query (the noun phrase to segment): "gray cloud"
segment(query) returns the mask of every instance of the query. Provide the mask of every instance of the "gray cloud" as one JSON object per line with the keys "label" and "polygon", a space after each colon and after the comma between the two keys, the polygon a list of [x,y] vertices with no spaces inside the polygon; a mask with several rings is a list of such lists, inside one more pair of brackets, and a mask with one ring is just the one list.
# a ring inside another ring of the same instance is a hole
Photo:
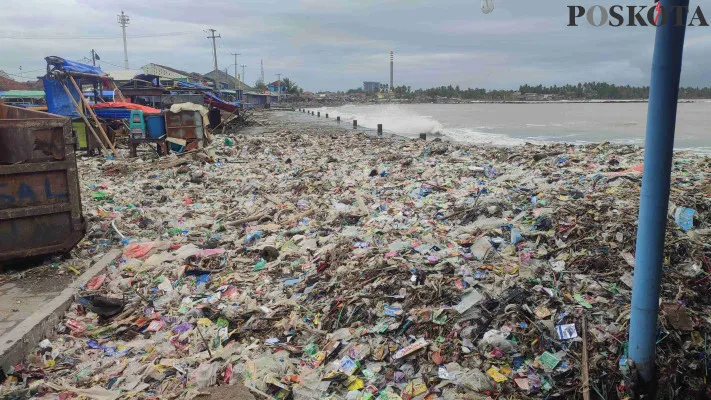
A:
{"label": "gray cloud", "polygon": [[[45,55],[58,55],[75,59],[85,58],[93,47],[101,56],[104,70],[118,69],[123,63],[122,43],[115,15],[123,9],[132,19],[129,29],[129,58],[132,69],[153,62],[202,73],[212,70],[211,44],[202,30],[215,27],[222,36],[218,41],[219,68],[234,71],[232,52],[242,53],[237,62],[246,65],[246,80],[251,83],[258,77],[260,59],[264,60],[266,80],[274,80],[276,72],[285,74],[309,90],[334,90],[358,87],[365,80],[388,81],[390,49],[396,52],[396,84],[406,84],[415,88],[449,84],[465,87],[514,88],[523,83],[563,84],[581,81],[606,81],[618,84],[648,85],[654,34],[654,28],[606,27],[595,28],[582,23],[576,28],[568,26],[568,5],[592,2],[571,0],[555,1],[494,0],[497,9],[489,15],[481,14],[478,0],[248,0],[237,2],[229,0],[175,0],[169,1],[121,0],[112,3],[90,0],[26,0],[22,2],[7,2],[0,17],[0,69],[16,74],[21,64],[24,71],[42,69]],[[688,28],[682,84],[694,86],[709,86],[711,78],[707,66],[711,56],[711,28]],[[103,40],[64,40],[60,38],[89,36],[111,37]],[[5,37],[41,37],[45,40],[12,40]],[[597,4],[610,5],[622,1],[598,0]],[[134,37],[175,33],[171,36]],[[648,4],[627,0],[622,4]]]}

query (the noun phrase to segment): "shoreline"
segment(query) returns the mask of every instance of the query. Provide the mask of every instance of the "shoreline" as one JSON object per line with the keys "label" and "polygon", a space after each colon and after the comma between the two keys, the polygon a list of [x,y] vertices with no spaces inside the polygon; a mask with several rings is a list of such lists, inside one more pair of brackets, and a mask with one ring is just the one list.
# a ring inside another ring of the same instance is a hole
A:
{"label": "shoreline", "polygon": [[[626,148],[631,147],[643,151],[644,146],[633,144],[616,143],[611,141],[602,141],[598,142],[590,141],[572,143],[561,141],[550,141],[531,139],[523,139],[511,137],[511,139],[519,141],[525,141],[525,143],[517,144],[474,143],[465,141],[461,141],[440,132],[426,133],[428,141],[436,139],[455,143],[461,145],[482,146],[498,148],[517,148],[527,146],[584,146],[608,144],[614,147]],[[300,112],[297,107],[294,111],[283,111],[287,113],[294,113],[300,121],[290,121],[293,123],[299,123],[305,126],[310,126],[328,129],[330,121],[333,121],[334,127],[349,132],[355,131],[347,127],[351,121],[342,121],[340,126],[336,124],[333,118],[328,119],[314,117],[311,120],[304,118],[310,115]],[[675,154],[686,154],[698,157],[704,157],[709,156],[711,151],[707,150],[694,150],[694,148],[674,148]],[[403,140],[419,140],[413,135],[408,135],[396,133],[385,129],[382,137],[391,137]],[[357,131],[365,132],[368,136],[378,138],[377,128],[366,127],[359,125]],[[316,108],[306,108],[306,110],[317,110],[323,107]],[[508,136],[504,134],[495,134],[498,136]],[[282,118],[289,119],[288,115]]]}

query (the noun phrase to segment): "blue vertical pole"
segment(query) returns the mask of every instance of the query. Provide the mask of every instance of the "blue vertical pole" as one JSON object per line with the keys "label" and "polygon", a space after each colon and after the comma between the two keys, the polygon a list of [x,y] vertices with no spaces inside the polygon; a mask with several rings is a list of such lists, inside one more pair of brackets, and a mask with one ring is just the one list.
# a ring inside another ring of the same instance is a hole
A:
{"label": "blue vertical pole", "polygon": [[662,0],[662,6],[667,14],[666,23],[657,27],[653,60],[645,145],[644,167],[640,203],[630,327],[629,346],[629,356],[634,362],[644,382],[651,384],[655,379],[655,351],[656,347],[658,306],[665,239],[676,116],[685,32],[689,0]]}

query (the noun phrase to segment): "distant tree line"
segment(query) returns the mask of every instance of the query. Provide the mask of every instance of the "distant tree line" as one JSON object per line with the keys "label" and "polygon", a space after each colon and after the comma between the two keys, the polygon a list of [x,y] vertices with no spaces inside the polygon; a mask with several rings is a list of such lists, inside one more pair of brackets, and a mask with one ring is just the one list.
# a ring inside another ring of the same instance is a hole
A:
{"label": "distant tree line", "polygon": [[[462,89],[458,86],[449,85],[426,89],[417,89],[413,91],[410,86],[397,86],[392,90],[397,98],[413,99],[424,97],[434,99],[439,97],[456,98],[467,100],[501,101],[518,99],[517,94],[524,94],[529,93],[543,95],[552,95],[557,99],[582,100],[646,99],[649,97],[649,87],[620,86],[603,82],[587,82],[574,85],[554,86],[533,86],[526,84],[519,87],[518,91],[512,90],[490,90],[478,88],[473,88]],[[680,99],[711,99],[711,87],[682,87],[679,93]],[[346,94],[362,93],[363,89],[350,89]]]}

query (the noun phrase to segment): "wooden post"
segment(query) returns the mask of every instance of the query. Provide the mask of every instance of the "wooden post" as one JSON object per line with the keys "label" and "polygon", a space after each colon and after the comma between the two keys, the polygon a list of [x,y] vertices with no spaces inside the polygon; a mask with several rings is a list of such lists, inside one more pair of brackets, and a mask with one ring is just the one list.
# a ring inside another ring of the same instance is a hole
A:
{"label": "wooden post", "polygon": [[587,345],[587,319],[585,314],[583,314],[582,329],[583,330],[582,335],[583,342],[582,345],[582,378],[583,400],[590,400],[590,393],[589,370],[588,350]]}
{"label": "wooden post", "polygon": [[79,94],[85,106],[89,111],[90,114],[97,125],[99,130],[113,152],[114,156],[119,156],[113,144],[109,139],[108,136],[101,125],[96,115],[86,99],[83,95],[80,88],[72,76],[68,75],[69,80],[70,80]]}
{"label": "wooden post", "polygon": [[328,119],[329,118],[329,114],[327,114],[324,116]]}
{"label": "wooden post", "polygon": [[357,120],[353,120],[353,129],[357,129]]}
{"label": "wooden post", "polygon": [[336,120],[338,124],[339,123],[340,125],[341,119],[340,115],[339,117],[338,115]]}
{"label": "wooden post", "polygon": [[317,114],[317,115],[320,119],[320,110]]}
{"label": "wooden post", "polygon": [[423,140],[427,140],[427,134],[425,133],[420,133],[419,138]]}
{"label": "wooden post", "polygon": [[[99,144],[102,150],[106,151],[107,149],[103,142],[99,137],[97,133],[94,131],[93,127],[89,122],[78,104],[71,94],[69,90],[63,82],[60,82],[63,88],[71,101],[74,105],[76,110],[85,123],[92,134]],[[87,145],[88,147],[88,140]]]}
{"label": "wooden post", "polygon": [[382,124],[378,124],[377,127],[377,131],[378,135],[382,135],[383,131],[383,127]]}

